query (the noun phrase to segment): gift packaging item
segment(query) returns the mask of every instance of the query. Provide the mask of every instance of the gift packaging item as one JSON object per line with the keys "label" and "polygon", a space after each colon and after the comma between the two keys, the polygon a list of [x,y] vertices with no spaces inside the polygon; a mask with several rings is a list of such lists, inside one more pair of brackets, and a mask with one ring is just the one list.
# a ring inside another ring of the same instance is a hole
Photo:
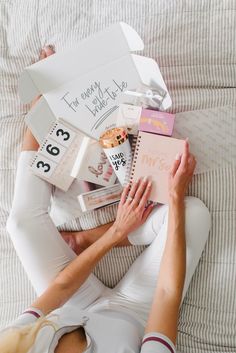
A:
{"label": "gift packaging item", "polygon": [[150,132],[158,134],[170,136],[172,135],[175,118],[174,114],[167,113],[153,110],[146,109],[142,109],[142,111],[138,129],[141,131]]}
{"label": "gift packaging item", "polygon": [[117,127],[125,127],[129,134],[137,135],[139,130],[149,132],[170,136],[172,135],[175,118],[174,114],[167,113],[149,109],[144,109],[140,106],[137,106],[129,104],[120,104],[119,111],[118,109],[117,119],[116,123]]}
{"label": "gift packaging item", "polygon": [[153,87],[154,86],[149,86],[142,83],[140,83],[136,90],[127,90],[123,92],[120,98],[120,102],[124,103],[128,103],[132,105],[142,106],[144,108],[148,108],[161,110],[165,110],[164,105],[163,107],[163,102],[167,95],[167,91],[160,86],[157,85]]}
{"label": "gift packaging item", "polygon": [[115,185],[105,187],[85,193],[82,194],[78,196],[78,200],[82,211],[84,212],[92,210],[101,207],[105,206],[112,203],[118,202],[120,199],[122,191],[122,186],[119,184],[113,184]]}
{"label": "gift packaging item", "polygon": [[97,184],[102,186],[106,186],[113,185],[116,180],[116,175],[107,157],[98,141],[92,139],[88,137],[84,137],[71,173],[71,175],[79,180],[83,180]]}
{"label": "gift packaging item", "polygon": [[[58,117],[63,116],[68,122],[76,127],[86,135],[98,140],[103,131],[116,127],[116,117],[120,95],[127,90],[132,90],[144,86],[151,87],[153,94],[152,100],[148,98],[148,102],[160,103],[160,110],[167,110],[171,105],[171,99],[156,61],[150,58],[134,54],[131,52],[143,50],[144,44],[137,32],[130,25],[120,22],[75,44],[74,48],[69,49],[62,52],[58,52],[24,69],[19,80],[19,93],[23,103],[28,103],[37,95],[42,95],[39,101],[27,115],[26,123],[34,133],[37,139],[41,141],[48,129],[48,124],[53,122]],[[157,90],[158,94],[153,91]]]}
{"label": "gift packaging item", "polygon": [[117,114],[117,118],[116,123],[117,127],[125,127],[127,130],[128,134],[136,135],[138,134],[138,130],[139,122],[142,110],[142,107],[128,104],[120,104],[119,109]]}
{"label": "gift packaging item", "polygon": [[109,130],[105,131],[100,137],[99,141],[105,152],[115,172],[118,179],[123,186],[127,180],[127,175],[129,175],[132,157],[132,153],[126,129],[119,127]]}
{"label": "gift packaging item", "polygon": [[30,164],[30,167],[33,173],[66,192],[75,178],[71,176],[71,171],[75,162],[77,154],[83,140],[83,136],[79,130],[62,119],[60,118],[57,122],[52,124],[47,135],[42,141],[39,148]]}

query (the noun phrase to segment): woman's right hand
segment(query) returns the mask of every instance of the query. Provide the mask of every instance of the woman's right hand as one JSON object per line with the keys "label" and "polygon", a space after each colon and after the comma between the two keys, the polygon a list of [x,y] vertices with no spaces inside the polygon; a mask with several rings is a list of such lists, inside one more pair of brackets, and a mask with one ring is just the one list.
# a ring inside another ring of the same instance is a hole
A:
{"label": "woman's right hand", "polygon": [[147,202],[151,192],[152,183],[147,178],[143,178],[134,183],[130,186],[129,184],[124,188],[118,208],[117,215],[116,219],[112,227],[118,235],[120,242],[126,238],[130,232],[132,232],[143,224],[146,220],[150,214],[153,208],[153,204],[150,204],[146,207]]}
{"label": "woman's right hand", "polygon": [[185,142],[184,150],[183,154],[176,159],[173,164],[169,176],[169,200],[173,199],[182,200],[184,199],[185,193],[192,179],[196,164],[196,160],[194,156],[189,152],[189,144],[187,140]]}

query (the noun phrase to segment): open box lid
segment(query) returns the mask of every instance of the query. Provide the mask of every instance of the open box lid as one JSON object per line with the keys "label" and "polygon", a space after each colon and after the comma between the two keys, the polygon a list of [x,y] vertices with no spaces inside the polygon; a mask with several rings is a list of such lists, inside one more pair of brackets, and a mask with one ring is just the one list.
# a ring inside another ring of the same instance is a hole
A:
{"label": "open box lid", "polygon": [[131,52],[139,50],[143,50],[144,46],[143,41],[135,30],[126,23],[121,22],[111,26],[104,30],[89,37],[79,42],[73,49],[63,52],[57,53],[24,69],[19,80],[19,94],[21,99],[24,103],[28,103],[37,95],[44,94],[65,83],[87,72],[92,71],[96,68],[115,60]]}
{"label": "open box lid", "polygon": [[134,29],[125,23],[118,23],[84,40],[77,45],[75,49],[55,54],[26,68],[20,78],[20,96],[24,102],[29,102],[36,95],[43,94],[36,106],[27,114],[26,122],[36,138],[40,142],[48,132],[51,123],[60,117],[81,131],[86,135],[97,140],[103,131],[116,126],[116,116],[118,108],[120,95],[127,90],[133,91],[141,84],[148,86],[159,87],[164,92],[160,110],[167,110],[171,105],[171,99],[156,61],[150,58],[132,54],[131,51],[144,49],[143,41]]}

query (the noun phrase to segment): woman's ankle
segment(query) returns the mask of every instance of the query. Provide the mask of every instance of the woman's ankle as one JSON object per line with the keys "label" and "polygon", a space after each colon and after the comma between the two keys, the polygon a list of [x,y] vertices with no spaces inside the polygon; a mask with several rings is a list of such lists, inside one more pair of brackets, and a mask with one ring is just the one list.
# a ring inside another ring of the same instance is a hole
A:
{"label": "woman's ankle", "polygon": [[73,251],[78,255],[86,249],[89,245],[89,244],[86,238],[86,233],[83,231],[73,232],[63,231],[62,230],[61,235],[64,240]]}

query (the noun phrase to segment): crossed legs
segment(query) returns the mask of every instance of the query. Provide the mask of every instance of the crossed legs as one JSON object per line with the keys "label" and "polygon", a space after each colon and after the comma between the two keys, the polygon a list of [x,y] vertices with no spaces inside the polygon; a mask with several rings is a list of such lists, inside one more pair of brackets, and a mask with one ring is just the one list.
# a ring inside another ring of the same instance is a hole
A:
{"label": "crossed legs", "polygon": [[[161,260],[165,245],[167,235],[168,205],[163,205],[156,208],[145,223],[130,236],[130,241],[136,244],[151,244],[136,260],[123,278],[113,290],[104,298],[99,299],[90,309],[96,311],[105,308],[128,311],[145,326],[148,314],[149,313],[157,281]],[[186,245],[186,273],[185,282],[182,299],[183,300],[190,283],[191,279],[196,268],[208,237],[210,226],[210,215],[208,209],[200,199],[193,197],[185,197],[185,223]]]}
{"label": "crossed legs", "polygon": [[[44,291],[52,280],[76,255],[68,246],[63,239],[49,216],[48,211],[51,194],[51,185],[33,175],[27,167],[33,152],[38,149],[38,144],[28,129],[23,145],[23,151],[19,160],[12,211],[8,220],[7,227],[19,257],[38,295]],[[132,244],[151,244],[135,262],[127,273],[114,290],[109,291],[109,307],[125,308],[123,310],[131,310],[143,324],[145,324],[155,288],[166,237],[168,206],[160,206],[153,213],[146,223],[135,232],[128,237]],[[183,296],[184,297],[202,252],[209,232],[210,222],[209,212],[201,201],[190,196],[186,201],[186,231],[187,253],[187,271]],[[99,307],[104,301],[104,294],[107,288],[92,274],[71,300],[76,300],[79,305],[84,308],[99,300],[93,308]]]}
{"label": "crossed legs", "polygon": [[[77,256],[64,241],[48,214],[52,186],[48,183],[34,175],[28,168],[28,164],[34,153],[33,151],[23,151],[20,156],[18,164],[14,198],[11,213],[7,223],[7,227],[18,255],[28,276],[39,296],[63,268]],[[168,206],[161,206],[156,208],[143,226],[138,229],[129,236],[131,242],[138,244],[151,244],[139,257],[133,264],[128,272],[116,287],[112,290],[108,290],[92,273],[79,291],[69,300],[75,302],[82,309],[92,305],[92,311],[104,307],[104,303],[115,310],[124,310],[132,312],[141,323],[145,324],[148,312],[150,308],[159,270],[166,239],[167,229]],[[183,297],[185,294],[206,242],[210,226],[210,217],[206,206],[198,199],[191,197],[186,197],[185,201],[186,207],[186,218],[187,270]]]}

